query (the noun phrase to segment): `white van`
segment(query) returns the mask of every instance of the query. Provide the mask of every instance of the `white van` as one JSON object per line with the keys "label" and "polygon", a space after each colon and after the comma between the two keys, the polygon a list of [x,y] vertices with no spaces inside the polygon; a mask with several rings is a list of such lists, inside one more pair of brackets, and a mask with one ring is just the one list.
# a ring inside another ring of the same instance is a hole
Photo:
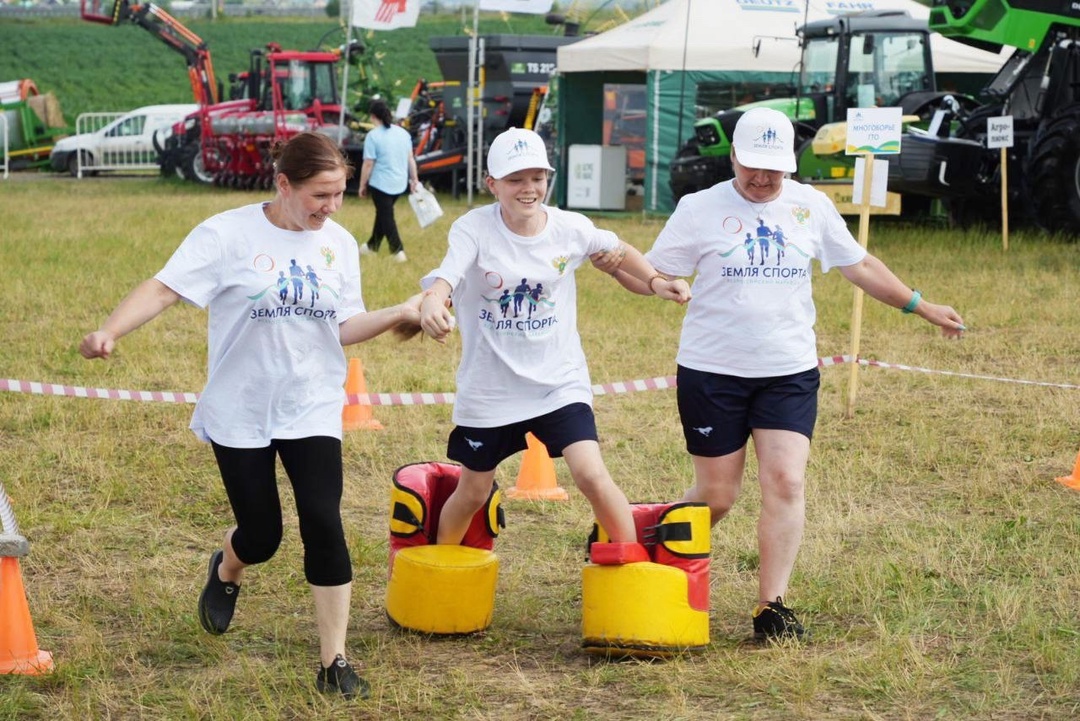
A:
{"label": "white van", "polygon": [[159,147],[174,125],[199,109],[196,103],[146,106],[121,115],[114,113],[87,113],[79,116],[76,126],[77,134],[63,139],[56,143],[50,155],[52,169],[59,172],[67,171],[74,175],[78,174],[81,166],[84,173],[99,170],[119,170],[127,168],[152,167],[158,163],[158,153],[154,145],[154,137],[157,132]]}

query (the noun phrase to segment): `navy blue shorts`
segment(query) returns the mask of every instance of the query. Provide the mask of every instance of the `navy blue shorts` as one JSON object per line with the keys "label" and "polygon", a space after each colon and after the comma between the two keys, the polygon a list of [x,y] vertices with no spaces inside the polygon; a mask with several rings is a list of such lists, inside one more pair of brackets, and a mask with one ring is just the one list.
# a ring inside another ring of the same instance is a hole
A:
{"label": "navy blue shorts", "polygon": [[586,440],[599,441],[592,407],[584,403],[574,403],[541,416],[499,427],[483,428],[456,426],[450,434],[447,452],[448,458],[461,464],[471,471],[483,472],[494,470],[500,462],[527,448],[526,433],[530,432],[546,446],[548,454],[551,458],[561,457],[564,449],[575,442]]}
{"label": "navy blue shorts", "polygon": [[790,430],[811,438],[816,420],[820,374],[817,368],[791,375],[757,378],[745,378],[699,371],[679,366],[677,372],[677,401],[688,452],[694,456],[717,457],[733,453],[745,445],[753,429]]}

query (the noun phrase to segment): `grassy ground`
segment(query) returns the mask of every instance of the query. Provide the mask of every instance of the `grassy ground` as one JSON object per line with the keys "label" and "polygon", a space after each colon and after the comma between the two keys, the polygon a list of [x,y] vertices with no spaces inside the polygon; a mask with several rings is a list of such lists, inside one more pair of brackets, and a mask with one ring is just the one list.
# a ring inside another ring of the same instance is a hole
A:
{"label": "grassy ground", "polygon": [[[502,563],[493,623],[487,633],[463,639],[429,640],[391,631],[384,614],[390,476],[404,462],[444,459],[449,407],[376,407],[385,430],[349,432],[345,441],[346,492],[343,507],[356,575],[349,643],[373,684],[373,699],[354,705],[321,697],[313,688],[317,649],[310,597],[303,580],[295,519],[290,513],[278,557],[249,573],[232,631],[219,638],[201,632],[194,610],[209,556],[230,518],[211,455],[186,429],[191,406],[0,393],[0,476],[33,549],[20,563],[40,647],[54,655],[56,671],[43,677],[0,677],[0,719],[299,719],[322,718],[407,719],[1067,719],[1080,712],[1080,621],[1075,600],[1080,596],[1080,496],[1053,481],[1071,471],[1080,441],[1079,390],[877,368],[861,369],[854,419],[844,417],[849,366],[824,369],[821,409],[809,472],[808,529],[788,599],[815,635],[804,647],[761,648],[750,644],[749,615],[755,596],[757,490],[752,467],[740,504],[712,533],[711,646],[702,653],[662,663],[597,661],[580,652],[580,577],[590,510],[558,462],[559,484],[571,490],[567,503],[507,502],[508,527],[495,545]],[[205,315],[179,307],[123,340],[108,363],[81,360],[75,346],[135,283],[157,271],[190,227],[213,212],[265,197],[152,180],[31,178],[8,181],[0,189],[7,312],[0,317],[2,377],[106,388],[198,391],[205,376]],[[928,298],[957,306],[970,328],[963,342],[947,342],[918,318],[867,302],[861,354],[881,361],[997,378],[1078,385],[1080,245],[1016,231],[1005,254],[999,237],[882,222],[873,225],[870,248]],[[603,274],[584,268],[579,274],[582,337],[596,384],[671,374],[682,309],[625,293]],[[692,477],[679,434],[673,391],[601,396],[595,402],[607,464],[633,501],[676,500]],[[459,346],[380,338],[347,352],[363,360],[369,391],[452,391]],[[375,308],[403,299],[443,254],[447,226],[464,204],[444,198],[448,217],[421,233],[404,205],[398,209],[411,262],[399,266],[384,255],[364,259],[364,300]],[[848,352],[852,289],[836,273],[815,277],[820,355]],[[598,221],[645,250],[662,222],[635,216]],[[364,239],[373,217],[370,204],[351,198],[337,218]],[[516,482],[516,459],[499,472],[503,487]]]}

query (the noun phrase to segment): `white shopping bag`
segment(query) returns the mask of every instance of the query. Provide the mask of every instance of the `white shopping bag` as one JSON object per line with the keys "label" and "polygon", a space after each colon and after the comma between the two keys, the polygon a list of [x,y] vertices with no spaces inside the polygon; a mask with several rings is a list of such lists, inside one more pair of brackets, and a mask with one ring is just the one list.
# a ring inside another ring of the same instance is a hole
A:
{"label": "white shopping bag", "polygon": [[409,195],[409,202],[417,218],[418,223],[421,228],[426,228],[443,215],[443,211],[440,206],[435,195],[425,187],[421,186],[417,191]]}

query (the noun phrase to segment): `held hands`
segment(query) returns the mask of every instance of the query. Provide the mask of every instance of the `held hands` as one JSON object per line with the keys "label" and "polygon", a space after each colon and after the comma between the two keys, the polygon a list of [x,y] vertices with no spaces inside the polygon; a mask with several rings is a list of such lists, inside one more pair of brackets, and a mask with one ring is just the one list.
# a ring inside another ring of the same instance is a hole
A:
{"label": "held hands", "polygon": [[684,279],[667,279],[659,275],[653,277],[649,284],[656,296],[667,300],[671,300],[681,305],[690,301],[692,297],[689,285]]}
{"label": "held hands", "polygon": [[420,322],[420,307],[423,296],[420,294],[416,294],[397,306],[402,319],[393,327],[392,332],[398,340],[405,341],[414,337],[421,331]]}
{"label": "held hands", "polygon": [[112,334],[102,330],[97,330],[86,335],[82,340],[79,347],[79,352],[84,358],[91,359],[98,358],[107,359],[111,354],[115,346],[116,340]]}
{"label": "held hands", "polygon": [[619,248],[611,250],[600,251],[589,256],[592,264],[597,269],[609,274],[613,274],[619,267],[626,255],[625,247],[621,243]]}
{"label": "held hands", "polygon": [[420,326],[428,336],[441,343],[446,343],[446,338],[456,325],[456,320],[450,311],[445,302],[441,302],[437,296],[430,292],[425,292],[422,297],[419,315]]}

